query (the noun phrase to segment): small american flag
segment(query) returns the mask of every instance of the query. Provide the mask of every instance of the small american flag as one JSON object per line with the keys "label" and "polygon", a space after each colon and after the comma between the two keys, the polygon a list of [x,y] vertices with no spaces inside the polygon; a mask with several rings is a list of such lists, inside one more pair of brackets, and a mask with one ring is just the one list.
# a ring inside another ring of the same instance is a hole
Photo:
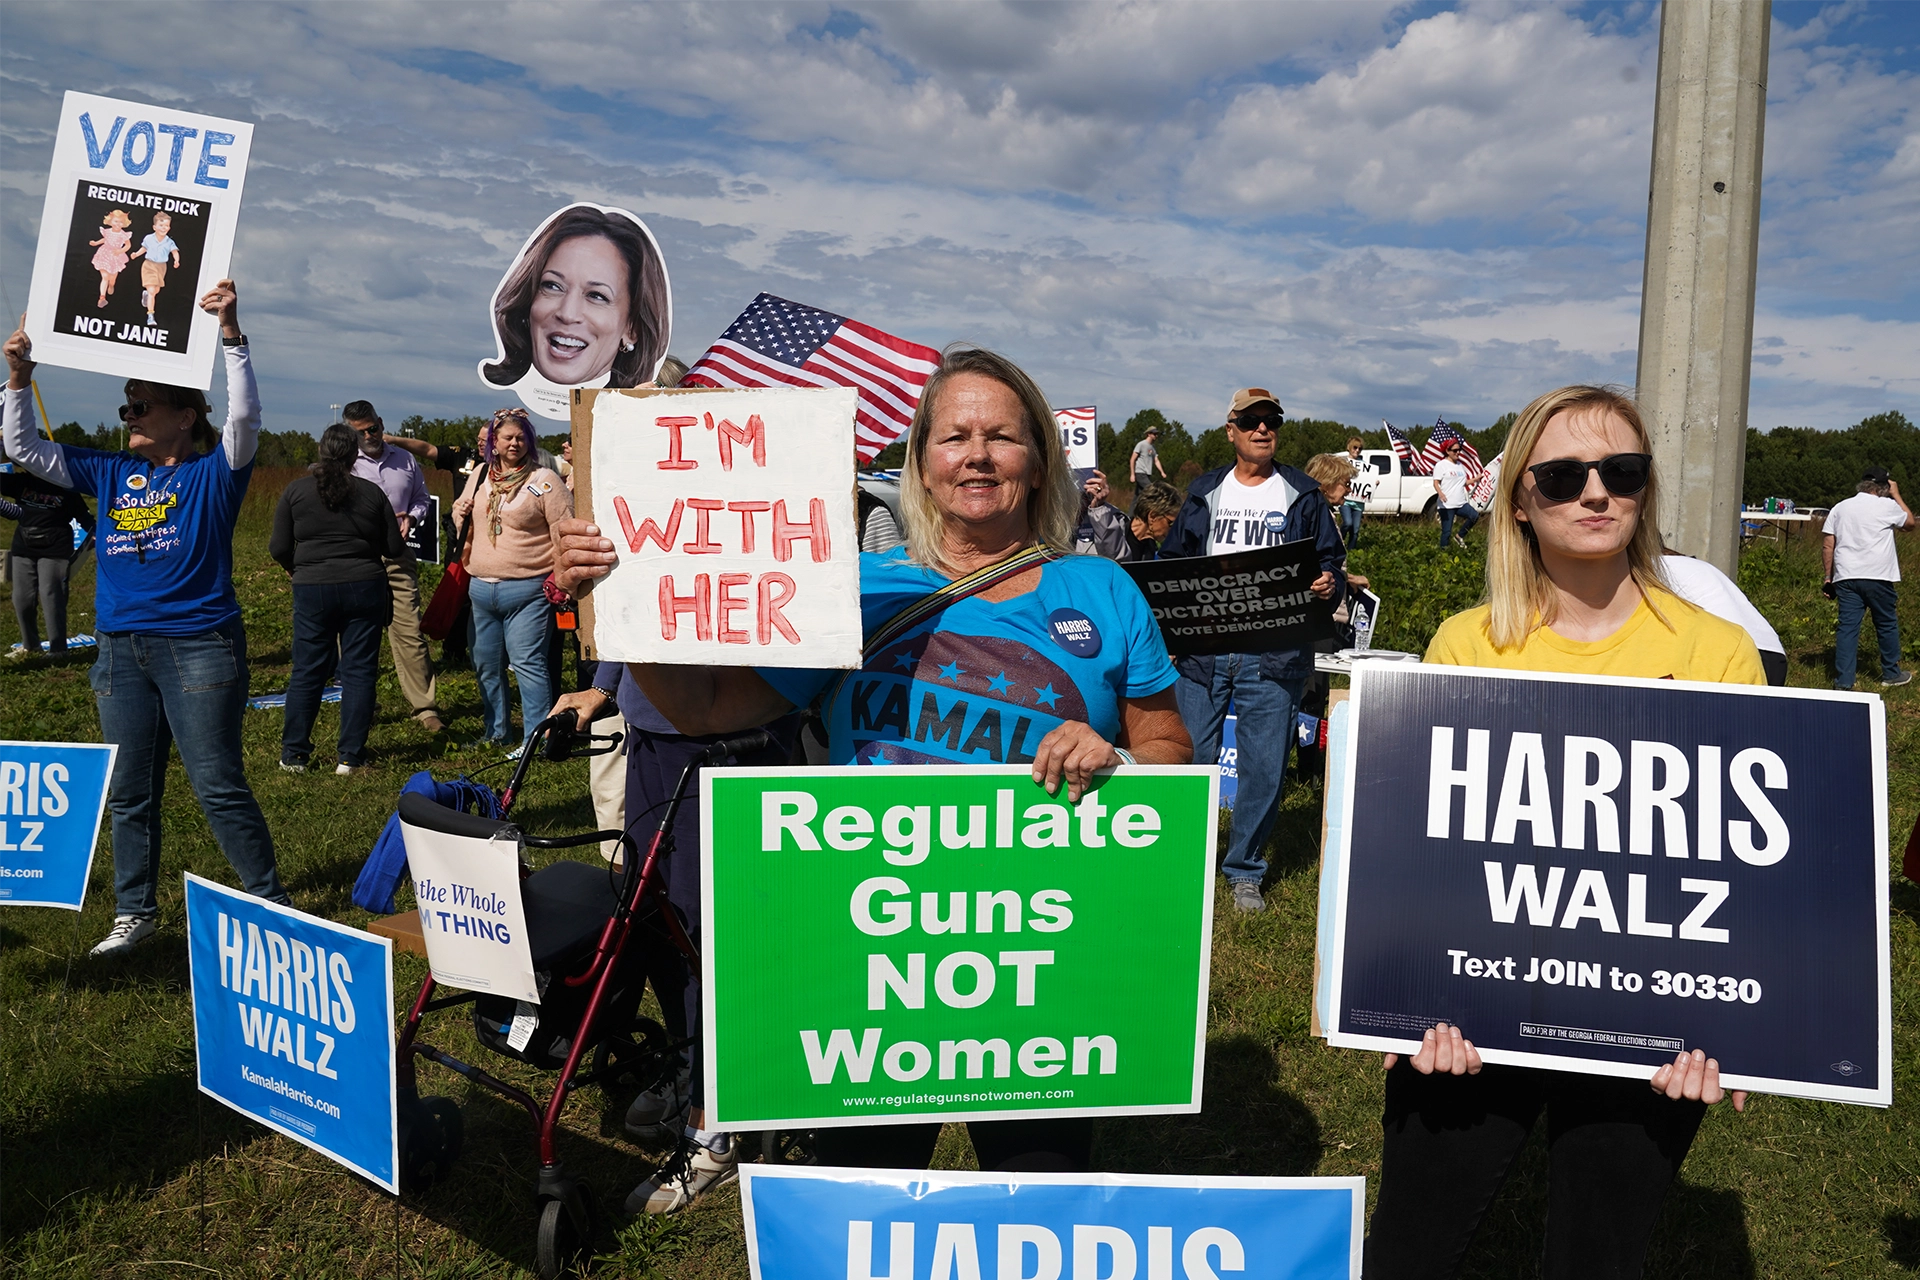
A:
{"label": "small american flag", "polygon": [[1392,449],[1407,468],[1408,473],[1416,475],[1425,475],[1431,473],[1431,463],[1422,456],[1415,453],[1407,436],[1398,428],[1383,419],[1383,425],[1387,432]]}
{"label": "small american flag", "polygon": [[939,352],[835,314],[761,292],[683,378],[680,385],[734,388],[785,386],[852,387],[857,391],[856,457],[864,465],[901,435],[910,424],[924,386],[940,362]]}
{"label": "small american flag", "polygon": [[1422,474],[1430,474],[1433,466],[1444,458],[1445,451],[1451,444],[1458,443],[1462,448],[1462,463],[1466,468],[1470,485],[1479,479],[1484,469],[1474,446],[1460,433],[1447,424],[1443,415],[1436,423],[1421,456],[1424,467]]}

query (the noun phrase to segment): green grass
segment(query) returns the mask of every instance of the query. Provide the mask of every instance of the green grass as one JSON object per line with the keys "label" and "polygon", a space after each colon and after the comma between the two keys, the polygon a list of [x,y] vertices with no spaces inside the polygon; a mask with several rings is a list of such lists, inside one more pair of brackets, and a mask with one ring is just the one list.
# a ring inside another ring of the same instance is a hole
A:
{"label": "green grass", "polygon": [[[18,1276],[522,1276],[532,1264],[534,1159],[525,1118],[437,1068],[422,1066],[422,1090],[448,1092],[467,1105],[467,1149],[451,1180],[400,1205],[318,1156],[196,1093],[179,871],[232,881],[177,764],[168,777],[160,939],[123,962],[90,962],[84,952],[110,925],[110,863],[103,848],[83,915],[20,908],[0,914],[0,1271]],[[1895,1107],[1887,1111],[1762,1097],[1743,1117],[1717,1107],[1704,1126],[1657,1231],[1651,1276],[1906,1276],[1920,1271],[1920,1138],[1912,1092],[1920,1081],[1920,887],[1894,880]],[[1136,1172],[1377,1176],[1381,1077],[1377,1055],[1331,1050],[1308,1034],[1320,797],[1317,782],[1292,783],[1274,840],[1269,913],[1249,918],[1222,911],[1216,929],[1204,1114],[1100,1123],[1094,1153],[1099,1168]],[[414,769],[478,764],[441,756],[414,727],[391,675],[383,679],[371,774],[286,776],[275,769],[280,716],[250,712],[244,742],[253,781],[275,834],[283,873],[301,909],[359,926],[369,918],[350,904],[350,886],[403,778]],[[1479,550],[1438,555],[1433,526],[1371,522],[1352,567],[1369,575],[1386,604],[1379,646],[1420,651],[1438,621],[1479,594]],[[728,1188],[673,1221],[636,1223],[603,1235],[595,1275],[745,1277],[737,1195]],[[1834,609],[1818,595],[1814,541],[1749,551],[1741,579],[1787,640],[1795,685],[1828,684]],[[284,688],[288,672],[290,590],[264,551],[272,502],[284,475],[257,475],[236,540],[236,577],[249,628],[255,690]],[[83,658],[0,664],[0,737],[87,740],[98,738]],[[562,1152],[611,1209],[666,1153],[636,1148],[618,1129],[626,1099],[583,1089],[568,1106]],[[1487,1219],[1466,1271],[1503,1280],[1533,1274],[1545,1214],[1544,1147],[1537,1135]],[[1900,841],[1920,810],[1920,773],[1909,754],[1920,731],[1920,686],[1890,693],[1891,816]],[[589,825],[582,764],[539,768],[518,813],[536,830]],[[441,1017],[432,1035],[446,1049],[523,1083],[545,1083],[478,1048],[457,1019]],[[478,736],[479,702],[470,672],[449,672],[441,683],[458,738]],[[91,558],[75,583],[75,630],[91,625]],[[972,1163],[962,1131],[949,1130],[936,1161],[951,1168]],[[395,979],[402,1001],[418,986],[423,965],[400,956]],[[338,722],[327,709],[316,734],[318,764]],[[1904,540],[1910,582],[1920,582],[1920,541]],[[1907,589],[1906,617],[1920,627],[1920,589]]]}

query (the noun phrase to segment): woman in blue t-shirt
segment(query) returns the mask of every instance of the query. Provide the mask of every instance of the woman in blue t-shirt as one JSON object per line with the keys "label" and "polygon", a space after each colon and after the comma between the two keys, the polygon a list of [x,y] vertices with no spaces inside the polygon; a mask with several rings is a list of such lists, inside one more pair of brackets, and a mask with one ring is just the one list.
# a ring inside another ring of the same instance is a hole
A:
{"label": "woman in blue t-shirt", "polygon": [[92,954],[121,954],[152,936],[156,927],[162,791],[171,748],[175,743],[215,838],[249,893],[286,904],[269,829],[243,772],[240,725],[249,686],[245,636],[232,582],[232,533],[253,467],[260,420],[259,401],[232,280],[222,280],[200,300],[202,308],[220,319],[230,406],[224,430],[215,432],[202,391],[129,379],[120,415],[130,434],[126,453],[59,445],[37,435],[32,426],[30,340],[19,329],[4,343],[9,376],[0,418],[7,454],[41,479],[94,496],[98,509],[95,609],[98,651],[90,676],[105,742],[118,746],[110,787],[116,904],[115,926]]}
{"label": "woman in blue t-shirt", "polygon": [[[1080,501],[1045,397],[1022,369],[990,351],[949,351],[923,392],[910,432],[901,493],[906,545],[861,559],[862,611],[868,635],[956,579],[1029,555],[1027,567],[892,634],[855,672],[634,665],[628,668],[657,709],[684,734],[730,733],[766,723],[822,696],[832,762],[865,764],[1028,763],[1036,781],[1077,801],[1098,770],[1125,763],[1188,764],[1193,752],[1171,691],[1177,676],[1143,595],[1119,566],[1102,558],[1068,555]],[[1090,1120],[976,1122],[969,1127],[981,1168],[1084,1169],[1091,1152]],[[628,1198],[629,1212],[672,1212],[733,1173],[735,1158],[725,1135],[702,1132],[697,1109],[683,1150]],[[933,1123],[821,1131],[817,1142],[822,1162],[859,1167],[925,1167],[941,1127]],[[615,560],[612,544],[584,521],[563,524],[559,584],[569,590],[603,573]]]}

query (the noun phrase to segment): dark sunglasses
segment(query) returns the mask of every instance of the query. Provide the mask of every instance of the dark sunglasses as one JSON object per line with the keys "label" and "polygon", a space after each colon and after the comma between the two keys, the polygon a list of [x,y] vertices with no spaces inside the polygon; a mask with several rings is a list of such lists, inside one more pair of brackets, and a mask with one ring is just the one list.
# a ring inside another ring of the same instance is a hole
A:
{"label": "dark sunglasses", "polygon": [[1652,456],[1645,453],[1619,453],[1599,460],[1557,459],[1528,467],[1543,498],[1557,503],[1577,499],[1585,490],[1589,471],[1597,470],[1607,492],[1619,497],[1633,497],[1644,491],[1650,479]]}
{"label": "dark sunglasses", "polygon": [[153,403],[147,400],[142,399],[129,401],[118,408],[119,419],[124,423],[130,418],[144,417],[153,409]]}
{"label": "dark sunglasses", "polygon": [[1249,416],[1239,416],[1232,425],[1237,429],[1249,433],[1264,429],[1276,433],[1284,418],[1278,414],[1261,414]]}

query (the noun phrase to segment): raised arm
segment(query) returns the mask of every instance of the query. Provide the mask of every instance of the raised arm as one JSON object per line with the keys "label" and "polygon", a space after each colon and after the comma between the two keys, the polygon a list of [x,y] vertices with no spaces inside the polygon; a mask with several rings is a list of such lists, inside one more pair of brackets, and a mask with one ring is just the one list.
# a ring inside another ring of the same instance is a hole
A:
{"label": "raised arm", "polygon": [[31,382],[34,363],[31,358],[31,342],[24,332],[24,314],[20,325],[6,341],[3,349],[8,368],[8,382],[0,412],[0,434],[7,456],[31,473],[62,487],[72,488],[74,483],[61,445],[40,435],[34,428]]}
{"label": "raised arm", "polygon": [[[243,341],[238,345],[224,345],[228,398],[228,417],[222,432],[221,444],[229,467],[238,470],[250,464],[255,459],[261,420],[261,407],[247,345]],[[237,293],[232,279],[224,279],[201,298],[202,309],[218,317],[223,340],[238,340],[244,337],[237,321]]]}

